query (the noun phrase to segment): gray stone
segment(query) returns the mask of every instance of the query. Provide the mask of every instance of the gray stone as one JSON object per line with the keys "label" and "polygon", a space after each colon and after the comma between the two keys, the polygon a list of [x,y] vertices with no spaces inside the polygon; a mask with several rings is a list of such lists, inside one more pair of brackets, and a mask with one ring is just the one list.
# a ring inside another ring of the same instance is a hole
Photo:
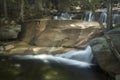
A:
{"label": "gray stone", "polygon": [[2,46],[0,46],[0,51],[4,51],[4,47]]}
{"label": "gray stone", "polygon": [[8,25],[0,26],[0,40],[14,39],[16,39],[17,38],[19,33],[21,30],[21,25],[15,24],[6,24]]}
{"label": "gray stone", "polygon": [[[107,71],[108,72],[117,74],[120,73],[120,63],[118,57],[120,56],[116,56],[116,52],[114,51],[113,52],[113,48],[115,50],[116,49],[119,53],[120,49],[120,40],[119,42],[120,38],[119,35],[120,37],[120,31],[117,30],[120,30],[120,29],[114,29],[112,30],[106,34],[105,35],[105,36],[102,37],[96,38],[91,41],[90,44],[92,47],[93,53],[97,62],[103,70]],[[110,40],[106,39],[106,37],[104,37],[107,35],[108,36],[110,37]],[[112,44],[111,46],[110,42],[108,41],[111,41],[112,43]]]}
{"label": "gray stone", "polygon": [[9,44],[11,45],[8,45],[4,46],[5,50],[9,50],[15,47],[16,46]]}
{"label": "gray stone", "polygon": [[115,76],[115,80],[120,80],[120,74],[118,74]]}

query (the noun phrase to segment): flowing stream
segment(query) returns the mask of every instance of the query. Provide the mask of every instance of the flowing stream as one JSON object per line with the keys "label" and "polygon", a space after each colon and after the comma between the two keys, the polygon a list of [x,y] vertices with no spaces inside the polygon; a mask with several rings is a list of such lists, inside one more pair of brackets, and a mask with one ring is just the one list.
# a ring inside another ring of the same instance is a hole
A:
{"label": "flowing stream", "polygon": [[92,62],[93,58],[93,57],[90,45],[83,50],[75,50],[64,53],[57,55],[44,54],[36,55],[14,55],[10,56],[0,55],[0,79],[3,80],[106,80],[106,75],[102,71],[97,65],[97,64]]}
{"label": "flowing stream", "polygon": [[[106,11],[103,11],[103,12],[101,11],[101,12],[98,12],[99,14],[97,16],[98,16],[98,21],[102,23],[107,23],[107,12]],[[112,16],[112,23],[117,25],[117,24],[120,24],[120,12],[119,11],[114,11]],[[95,21],[95,17],[91,11],[88,11],[85,13],[84,21],[87,21],[90,22],[90,21]],[[96,13],[97,13],[97,12]]]}
{"label": "flowing stream", "polygon": [[[89,22],[94,21],[98,21],[102,23],[107,23],[107,12],[106,11],[102,11],[96,12],[97,16],[98,16],[98,20],[95,20],[95,16],[92,11],[86,11],[84,14],[83,21],[88,21]],[[74,17],[78,15],[79,14],[70,14],[66,12],[64,13],[60,13],[54,16],[53,19],[56,20],[73,20]],[[112,19],[112,23],[116,25],[120,24],[120,12],[118,11],[113,11]],[[81,18],[82,20],[82,17]]]}

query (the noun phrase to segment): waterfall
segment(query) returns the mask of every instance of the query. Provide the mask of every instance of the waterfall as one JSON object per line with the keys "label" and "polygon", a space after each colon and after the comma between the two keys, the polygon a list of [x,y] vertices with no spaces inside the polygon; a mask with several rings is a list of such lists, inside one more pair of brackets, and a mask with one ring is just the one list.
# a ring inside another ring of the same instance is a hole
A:
{"label": "waterfall", "polygon": [[63,20],[71,20],[71,18],[69,14],[67,13],[61,13],[60,19]]}
{"label": "waterfall", "polygon": [[54,16],[53,17],[54,20],[72,20],[72,17],[76,16],[75,15],[67,13],[66,11],[65,13],[61,13],[57,14]]}
{"label": "waterfall", "polygon": [[[119,24],[120,24],[120,12],[118,11],[113,11],[112,19],[112,23],[116,25]],[[100,13],[100,15],[98,15],[98,19],[99,17],[98,21],[102,23],[107,23],[107,12],[105,11],[99,11],[101,12],[97,12],[95,13]],[[84,22],[85,21],[89,21],[87,22],[94,21],[95,20],[95,16],[94,16],[92,11],[89,11],[85,12]]]}
{"label": "waterfall", "polygon": [[106,23],[107,21],[107,13],[106,12],[102,12],[100,15],[99,21],[102,23]]}
{"label": "waterfall", "polygon": [[84,13],[86,14],[85,15],[84,20],[90,22],[90,21],[94,21],[95,20],[95,16],[94,16],[92,11],[88,11]]}
{"label": "waterfall", "polygon": [[80,50],[76,51],[76,50],[69,51],[65,53],[56,55],[56,56],[65,58],[79,61],[87,62],[91,63],[93,59],[93,56],[92,51],[90,46],[87,46],[84,50]]}
{"label": "waterfall", "polygon": [[[118,25],[116,24],[120,24],[120,13],[116,12],[118,13],[113,13],[112,18],[112,23]],[[107,23],[107,12],[102,12],[100,15],[99,21],[102,23]]]}
{"label": "waterfall", "polygon": [[115,24],[120,24],[120,13],[116,13],[114,14],[113,15],[113,19],[112,23]]}
{"label": "waterfall", "polygon": [[85,47],[87,48],[83,50],[77,50],[79,51],[76,50],[67,52],[62,54],[56,55],[47,54],[33,55],[15,55],[12,57],[14,61],[15,60],[40,60],[38,61],[46,64],[52,64],[61,65],[65,67],[67,66],[68,67],[73,66],[71,67],[82,68],[92,67],[91,66],[95,64],[93,62],[92,64],[93,56],[92,51],[90,46],[87,46],[89,47]]}

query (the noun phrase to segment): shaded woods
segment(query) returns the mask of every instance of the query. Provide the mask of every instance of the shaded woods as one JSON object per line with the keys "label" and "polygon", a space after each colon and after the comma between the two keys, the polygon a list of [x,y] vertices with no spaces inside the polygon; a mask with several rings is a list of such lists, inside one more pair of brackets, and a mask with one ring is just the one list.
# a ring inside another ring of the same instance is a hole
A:
{"label": "shaded woods", "polygon": [[[80,11],[79,9],[80,13],[81,11],[90,10],[94,11],[94,10],[99,8],[103,8],[107,7],[105,3],[109,3],[109,1],[111,1],[112,0],[108,0],[108,2],[105,2],[104,0],[77,0],[62,0],[64,1],[60,0],[19,0],[21,1],[15,0],[0,0],[1,11],[0,14],[0,18],[15,19],[22,21],[26,20],[27,19],[41,18],[44,17],[49,16],[49,17],[59,12],[70,12],[74,11],[77,7],[80,7]],[[119,5],[117,0],[113,0],[112,2],[114,6],[119,6]]]}

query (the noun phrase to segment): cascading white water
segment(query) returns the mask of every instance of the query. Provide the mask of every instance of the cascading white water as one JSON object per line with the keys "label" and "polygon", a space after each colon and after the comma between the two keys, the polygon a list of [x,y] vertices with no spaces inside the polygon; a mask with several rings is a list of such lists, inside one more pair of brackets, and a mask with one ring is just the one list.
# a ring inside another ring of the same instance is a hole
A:
{"label": "cascading white water", "polygon": [[[93,11],[87,11],[85,14],[84,21],[89,21],[87,22],[94,21],[95,21],[95,17],[92,12]],[[118,25],[116,24],[120,24],[120,12],[118,10],[115,14],[113,11],[112,19],[112,23]],[[106,11],[102,12],[101,10],[100,15],[98,15],[99,17],[98,16],[99,20],[98,18],[99,22],[103,23],[107,23],[107,12]]]}
{"label": "cascading white water", "polygon": [[8,61],[9,60],[15,61],[15,64],[16,62],[18,67],[22,65],[31,63],[32,62],[36,64],[36,66],[39,66],[39,63],[41,67],[42,64],[40,63],[44,63],[49,65],[52,66],[56,65],[68,70],[72,72],[72,74],[75,74],[75,77],[79,78],[75,80],[106,80],[105,75],[100,72],[99,72],[97,68],[99,67],[95,65],[97,64],[92,63],[93,56],[92,51],[90,46],[88,46],[83,50],[75,50],[67,52],[62,54],[56,55],[45,54],[35,55],[14,55],[10,57],[10,60],[8,57]]}
{"label": "cascading white water", "polygon": [[89,11],[85,12],[84,22],[85,21],[89,21],[87,22],[94,21],[94,19],[95,19],[92,11]]}
{"label": "cascading white water", "polygon": [[79,51],[75,50],[69,51],[65,53],[57,55],[56,56],[65,58],[79,61],[87,62],[91,63],[93,58],[93,56],[92,51],[90,46],[88,46],[83,50],[77,50]]}
{"label": "cascading white water", "polygon": [[62,54],[56,55],[45,54],[37,55],[22,55],[24,56],[20,55],[16,55],[12,57],[16,59],[20,60],[18,59],[23,60],[39,60],[44,63],[49,64],[47,63],[52,64],[50,63],[58,64],[64,66],[73,66],[79,68],[85,67],[83,68],[88,67],[89,67],[93,65],[92,61],[93,57],[92,51],[90,46],[89,46],[87,47],[85,48],[87,49],[76,51],[78,50],[74,51],[70,51]]}
{"label": "cascading white water", "polygon": [[52,18],[55,20],[72,20],[72,17],[76,16],[75,15],[67,13],[66,11],[65,13],[61,13],[58,15],[56,15]]}
{"label": "cascading white water", "polygon": [[108,22],[107,21],[107,13],[106,12],[102,12],[100,15],[99,22],[104,23]]}
{"label": "cascading white water", "polygon": [[113,15],[113,24],[120,24],[120,13],[116,13],[114,14]]}

